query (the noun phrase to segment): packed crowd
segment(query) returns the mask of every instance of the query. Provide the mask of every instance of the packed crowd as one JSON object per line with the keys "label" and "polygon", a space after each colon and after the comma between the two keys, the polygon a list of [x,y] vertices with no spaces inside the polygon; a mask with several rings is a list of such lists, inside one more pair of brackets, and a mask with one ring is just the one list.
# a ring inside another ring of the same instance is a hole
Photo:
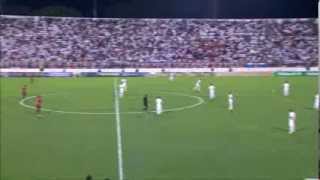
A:
{"label": "packed crowd", "polygon": [[262,65],[270,67],[277,66],[311,66],[317,64],[317,27],[315,19],[275,19],[253,20],[219,20],[197,19],[96,19],[64,18],[28,17],[19,17],[4,16],[0,17],[1,56],[0,68],[14,67],[33,68],[39,67],[52,68],[95,68],[130,67],[134,68],[143,67],[240,67],[248,65]]}

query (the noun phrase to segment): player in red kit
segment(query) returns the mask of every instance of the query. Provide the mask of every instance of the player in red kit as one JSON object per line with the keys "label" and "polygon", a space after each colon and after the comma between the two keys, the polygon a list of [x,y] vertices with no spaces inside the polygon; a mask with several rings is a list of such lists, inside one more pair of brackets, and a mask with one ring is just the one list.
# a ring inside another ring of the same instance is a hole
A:
{"label": "player in red kit", "polygon": [[38,113],[40,113],[42,105],[43,99],[42,101],[42,96],[37,96],[35,100],[35,105],[37,114]]}
{"label": "player in red kit", "polygon": [[27,87],[25,84],[21,89],[21,94],[23,99],[26,98],[27,94]]}

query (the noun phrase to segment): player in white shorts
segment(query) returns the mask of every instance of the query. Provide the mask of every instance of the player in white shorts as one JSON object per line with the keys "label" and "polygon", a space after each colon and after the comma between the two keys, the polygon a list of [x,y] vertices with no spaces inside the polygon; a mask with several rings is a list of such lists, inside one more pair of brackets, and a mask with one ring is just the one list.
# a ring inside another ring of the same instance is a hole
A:
{"label": "player in white shorts", "polygon": [[119,86],[119,96],[121,99],[124,95],[125,88],[125,84],[124,83],[120,83]]}
{"label": "player in white shorts", "polygon": [[161,97],[157,97],[155,101],[156,101],[156,114],[159,115],[163,112],[163,110],[162,105],[163,101]]}
{"label": "player in white shorts", "polygon": [[127,91],[127,79],[121,79],[121,83],[125,84],[124,85],[124,91]]}
{"label": "player in white shorts", "polygon": [[285,81],[283,85],[283,95],[285,96],[289,96],[290,90],[290,85],[288,81]]}
{"label": "player in white shorts", "polygon": [[317,94],[315,95],[314,104],[314,109],[320,110],[319,109],[319,107],[320,103],[319,105],[320,101],[320,97],[319,94]]}
{"label": "player in white shorts", "polygon": [[201,79],[197,80],[193,89],[194,89],[194,91],[200,92],[201,88],[201,80],[199,80]]}
{"label": "player in white shorts", "polygon": [[209,88],[208,86],[209,92],[209,99],[214,99],[215,97],[215,86],[212,84],[210,84]]}
{"label": "player in white shorts", "polygon": [[234,107],[234,97],[232,93],[230,92],[228,95],[228,110],[233,111]]}
{"label": "player in white shorts", "polygon": [[296,114],[293,110],[289,110],[288,124],[289,128],[289,134],[293,134],[295,132],[296,128]]}

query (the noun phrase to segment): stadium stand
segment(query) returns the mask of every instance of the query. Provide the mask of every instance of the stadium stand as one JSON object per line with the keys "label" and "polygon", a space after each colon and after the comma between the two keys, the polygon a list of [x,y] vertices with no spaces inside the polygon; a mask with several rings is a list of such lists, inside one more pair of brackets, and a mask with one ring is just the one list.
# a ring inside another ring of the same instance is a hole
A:
{"label": "stadium stand", "polygon": [[124,68],[128,67],[137,68],[166,68],[170,67],[179,68],[202,67],[278,67],[313,66],[317,64],[317,25],[315,19],[280,19],[226,20],[192,19],[105,19],[71,18],[28,17],[18,16],[0,16],[1,35],[1,56],[0,68],[18,67],[23,68],[37,68],[41,66],[48,68]]}

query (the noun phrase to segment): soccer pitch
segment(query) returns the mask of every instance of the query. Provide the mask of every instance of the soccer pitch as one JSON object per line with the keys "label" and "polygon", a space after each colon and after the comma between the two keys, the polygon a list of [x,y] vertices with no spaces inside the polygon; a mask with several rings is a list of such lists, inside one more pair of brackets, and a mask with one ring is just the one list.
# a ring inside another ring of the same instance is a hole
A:
{"label": "soccer pitch", "polygon": [[[96,179],[109,178],[113,180],[119,179],[118,157],[119,145],[117,133],[117,116],[120,123],[124,180],[201,180],[240,179],[245,180],[256,179],[289,180],[317,177],[317,127],[318,113],[312,108],[314,95],[317,91],[317,79],[310,77],[292,77],[288,78],[272,77],[216,77],[204,76],[200,77],[178,76],[175,81],[169,81],[167,77],[128,78],[128,91],[123,98],[119,100],[119,114],[116,114],[114,87],[115,78],[36,78],[32,85],[27,78],[1,78],[1,180],[80,180],[90,173]],[[150,111],[154,111],[154,99],[158,96],[163,96],[165,112],[159,116],[152,112],[144,112],[142,99],[145,94],[149,95]],[[288,111],[291,107],[297,114],[297,132],[291,135],[288,134]],[[35,95],[43,95],[43,111],[39,117],[32,108]],[[236,100],[235,111],[230,113],[227,109],[227,93],[233,91]],[[285,79],[289,80],[292,88],[290,97],[282,97],[282,84]],[[213,101],[208,101],[208,86],[212,81],[216,87],[217,96]],[[202,78],[202,89],[199,94],[192,90],[195,81]],[[24,84],[28,84],[28,97],[21,101],[20,90]]]}

